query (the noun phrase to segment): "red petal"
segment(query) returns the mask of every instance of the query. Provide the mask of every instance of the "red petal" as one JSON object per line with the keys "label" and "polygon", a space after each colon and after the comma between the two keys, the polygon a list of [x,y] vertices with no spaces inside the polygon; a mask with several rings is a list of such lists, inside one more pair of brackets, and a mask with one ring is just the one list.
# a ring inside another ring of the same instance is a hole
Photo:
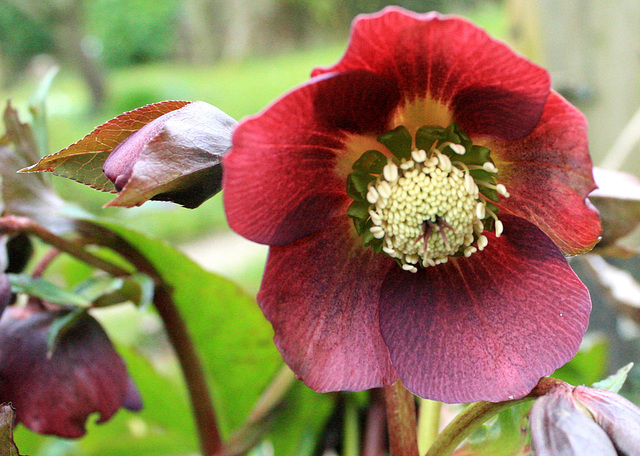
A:
{"label": "red petal", "polygon": [[340,62],[332,67],[315,69],[313,76],[329,72],[362,69],[377,73],[395,82],[407,101],[427,97],[445,104],[453,110],[455,120],[467,134],[489,136],[512,140],[524,137],[534,128],[539,118],[550,89],[550,80],[546,71],[514,53],[504,44],[493,39],[482,30],[461,18],[441,16],[435,13],[415,14],[396,7],[390,7],[377,14],[359,16],[354,23],[348,49]]}
{"label": "red petal", "polygon": [[360,390],[392,384],[397,378],[379,330],[378,319],[378,300],[381,282],[389,268],[396,265],[390,259],[363,249],[354,250],[351,221],[341,217],[332,220],[323,231],[286,246],[271,248],[258,300],[263,311],[275,328],[275,341],[285,360],[299,378],[316,391]]}
{"label": "red petal", "polygon": [[489,245],[481,252],[411,274],[394,267],[383,282],[380,303],[381,331],[399,376],[409,390],[422,397],[452,403],[472,402],[480,400],[501,401],[526,395],[542,376],[548,375],[575,355],[587,325],[591,306],[588,291],[571,270],[563,256],[550,239],[534,226],[519,218],[504,215],[505,233],[498,239],[488,233]]}
{"label": "red petal", "polygon": [[358,71],[317,79],[293,91],[278,101],[259,116],[245,120],[234,133],[232,150],[224,157],[224,197],[226,214],[231,227],[240,234],[254,241],[272,245],[283,245],[318,231],[347,199],[345,179],[338,177],[335,171],[337,155],[341,153],[348,133],[363,134],[374,132],[377,136],[386,130],[390,114],[399,100],[399,95],[394,86],[385,79],[367,72]]}
{"label": "red petal", "polygon": [[51,358],[47,358],[47,339],[50,326],[55,319],[64,315],[63,311],[55,312],[34,311],[31,307],[23,308],[9,307],[4,312],[0,321],[0,375],[2,379],[0,402],[11,402],[16,410],[17,420],[35,432],[70,438],[78,438],[85,434],[85,422],[91,414],[99,413],[98,423],[106,421],[122,406],[136,410],[142,406],[136,389],[127,373],[126,366],[115,350],[101,326],[91,316],[84,316],[59,339]]}
{"label": "red petal", "polygon": [[500,208],[534,223],[548,235],[562,251],[568,254],[577,254],[590,250],[598,240],[601,230],[598,214],[590,207],[585,204],[585,198],[595,186],[592,174],[592,163],[589,157],[585,118],[579,111],[554,92],[550,96],[539,124],[527,138],[517,142],[496,141],[489,145],[499,170],[497,180],[505,185],[511,196],[500,200]]}

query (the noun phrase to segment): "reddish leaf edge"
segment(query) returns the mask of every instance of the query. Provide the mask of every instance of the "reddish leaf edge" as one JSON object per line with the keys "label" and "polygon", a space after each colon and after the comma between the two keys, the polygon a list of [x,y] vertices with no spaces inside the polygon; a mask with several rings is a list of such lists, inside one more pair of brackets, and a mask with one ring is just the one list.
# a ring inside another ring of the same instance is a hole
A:
{"label": "reddish leaf edge", "polygon": [[[49,172],[57,176],[68,178],[97,190],[109,193],[117,193],[106,177],[102,186],[93,184],[76,177],[55,171],[55,170],[70,158],[80,156],[91,156],[86,163],[90,162],[98,154],[112,151],[118,144],[150,122],[163,115],[181,108],[193,102],[192,101],[176,100],[168,100],[146,105],[123,113],[96,127],[83,138],[58,152],[44,156],[37,163],[17,171],[19,173]],[[111,130],[121,133],[106,141],[96,139],[100,133]],[[105,147],[93,151],[86,145],[100,143]],[[135,125],[135,127],[123,128],[124,121]]]}

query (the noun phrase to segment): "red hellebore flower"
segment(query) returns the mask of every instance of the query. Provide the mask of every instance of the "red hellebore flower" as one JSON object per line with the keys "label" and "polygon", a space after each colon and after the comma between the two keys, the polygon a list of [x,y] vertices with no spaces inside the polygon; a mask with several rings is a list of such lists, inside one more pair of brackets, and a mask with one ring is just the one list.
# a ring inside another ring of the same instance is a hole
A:
{"label": "red hellebore flower", "polygon": [[43,311],[31,305],[24,307],[11,306],[5,309],[0,320],[0,403],[11,403],[16,412],[16,420],[35,432],[77,439],[85,434],[85,422],[90,415],[96,413],[100,415],[98,423],[106,421],[121,407],[136,411],[141,409],[142,403],[137,389],[127,372],[126,366],[116,351],[99,323],[89,315],[85,315],[73,324],[57,342],[52,353],[48,356],[47,340],[50,328],[55,319],[64,316],[68,311]]}
{"label": "red hellebore flower", "polygon": [[568,266],[562,254],[577,254],[591,249],[601,233],[597,214],[585,205],[585,197],[594,188],[584,117],[550,88],[549,75],[463,19],[432,14],[415,14],[392,6],[379,13],[356,18],[347,52],[334,67],[315,69],[312,79],[279,99],[261,114],[243,121],[234,132],[231,151],[224,158],[225,209],[231,227],[248,239],[271,246],[258,302],[275,329],[275,341],[287,363],[306,384],[317,391],[358,390],[387,385],[399,379],[416,395],[445,402],[498,401],[526,395],[538,381],[574,356],[587,325],[591,302],[587,291]]}

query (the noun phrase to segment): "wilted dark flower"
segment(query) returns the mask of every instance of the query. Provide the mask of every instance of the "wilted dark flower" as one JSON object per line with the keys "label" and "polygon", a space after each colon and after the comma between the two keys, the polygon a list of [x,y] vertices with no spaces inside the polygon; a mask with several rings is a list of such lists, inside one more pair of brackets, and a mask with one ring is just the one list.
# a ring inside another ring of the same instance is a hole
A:
{"label": "wilted dark flower", "polygon": [[258,302],[275,329],[275,341],[287,363],[305,383],[317,391],[358,390],[390,384],[399,379],[416,395],[447,402],[498,401],[527,395],[539,379],[574,357],[586,328],[590,309],[589,293],[567,264],[562,253],[573,255],[592,249],[601,230],[597,214],[584,202],[594,185],[584,116],[550,88],[548,72],[517,55],[466,20],[434,14],[415,14],[393,7],[376,14],[356,18],[347,52],[334,67],[316,69],[309,82],[286,94],[260,114],[243,121],[234,132],[232,149],[224,158],[225,209],[230,226],[248,239],[271,246]]}
{"label": "wilted dark flower", "polygon": [[222,177],[221,156],[231,147],[231,133],[237,122],[217,108],[204,102],[193,102],[163,115],[153,120],[128,137],[113,150],[102,166],[104,173],[114,184],[118,192],[145,193],[147,199],[175,202],[189,208],[195,208],[220,191]]}
{"label": "wilted dark flower", "polygon": [[542,397],[536,400],[531,410],[530,420],[532,447],[536,456],[640,456],[640,408],[619,395],[607,390],[596,389],[583,386],[574,387],[568,384],[561,384]]}
{"label": "wilted dark flower", "polygon": [[10,307],[5,310],[0,321],[0,403],[9,402],[16,409],[16,420],[35,432],[70,438],[81,437],[85,432],[85,423],[90,414],[99,413],[98,424],[107,421],[121,406],[134,411],[143,407],[138,391],[128,373],[124,363],[113,347],[106,334],[97,321],[85,314],[69,328],[58,341],[52,354],[48,356],[47,340],[50,328],[54,320],[65,315],[67,311],[46,312],[34,305],[23,307]]}

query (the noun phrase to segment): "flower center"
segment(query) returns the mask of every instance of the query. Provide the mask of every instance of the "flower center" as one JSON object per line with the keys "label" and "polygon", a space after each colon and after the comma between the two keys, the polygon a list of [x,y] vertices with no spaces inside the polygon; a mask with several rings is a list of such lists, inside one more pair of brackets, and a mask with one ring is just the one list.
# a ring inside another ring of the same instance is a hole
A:
{"label": "flower center", "polygon": [[497,217],[497,208],[491,201],[497,201],[498,195],[509,196],[503,185],[495,183],[494,178],[498,171],[489,157],[489,149],[474,144],[455,124],[446,129],[439,127],[421,127],[416,134],[415,142],[405,127],[399,127],[377,138],[395,155],[389,158],[377,150],[368,150],[353,165],[354,172],[349,175],[347,190],[354,200],[348,212],[364,242],[374,250],[397,260],[403,269],[414,272],[420,267],[428,267],[446,262],[450,256],[470,255],[485,248],[489,241],[482,231],[492,228],[499,237],[504,227]]}

